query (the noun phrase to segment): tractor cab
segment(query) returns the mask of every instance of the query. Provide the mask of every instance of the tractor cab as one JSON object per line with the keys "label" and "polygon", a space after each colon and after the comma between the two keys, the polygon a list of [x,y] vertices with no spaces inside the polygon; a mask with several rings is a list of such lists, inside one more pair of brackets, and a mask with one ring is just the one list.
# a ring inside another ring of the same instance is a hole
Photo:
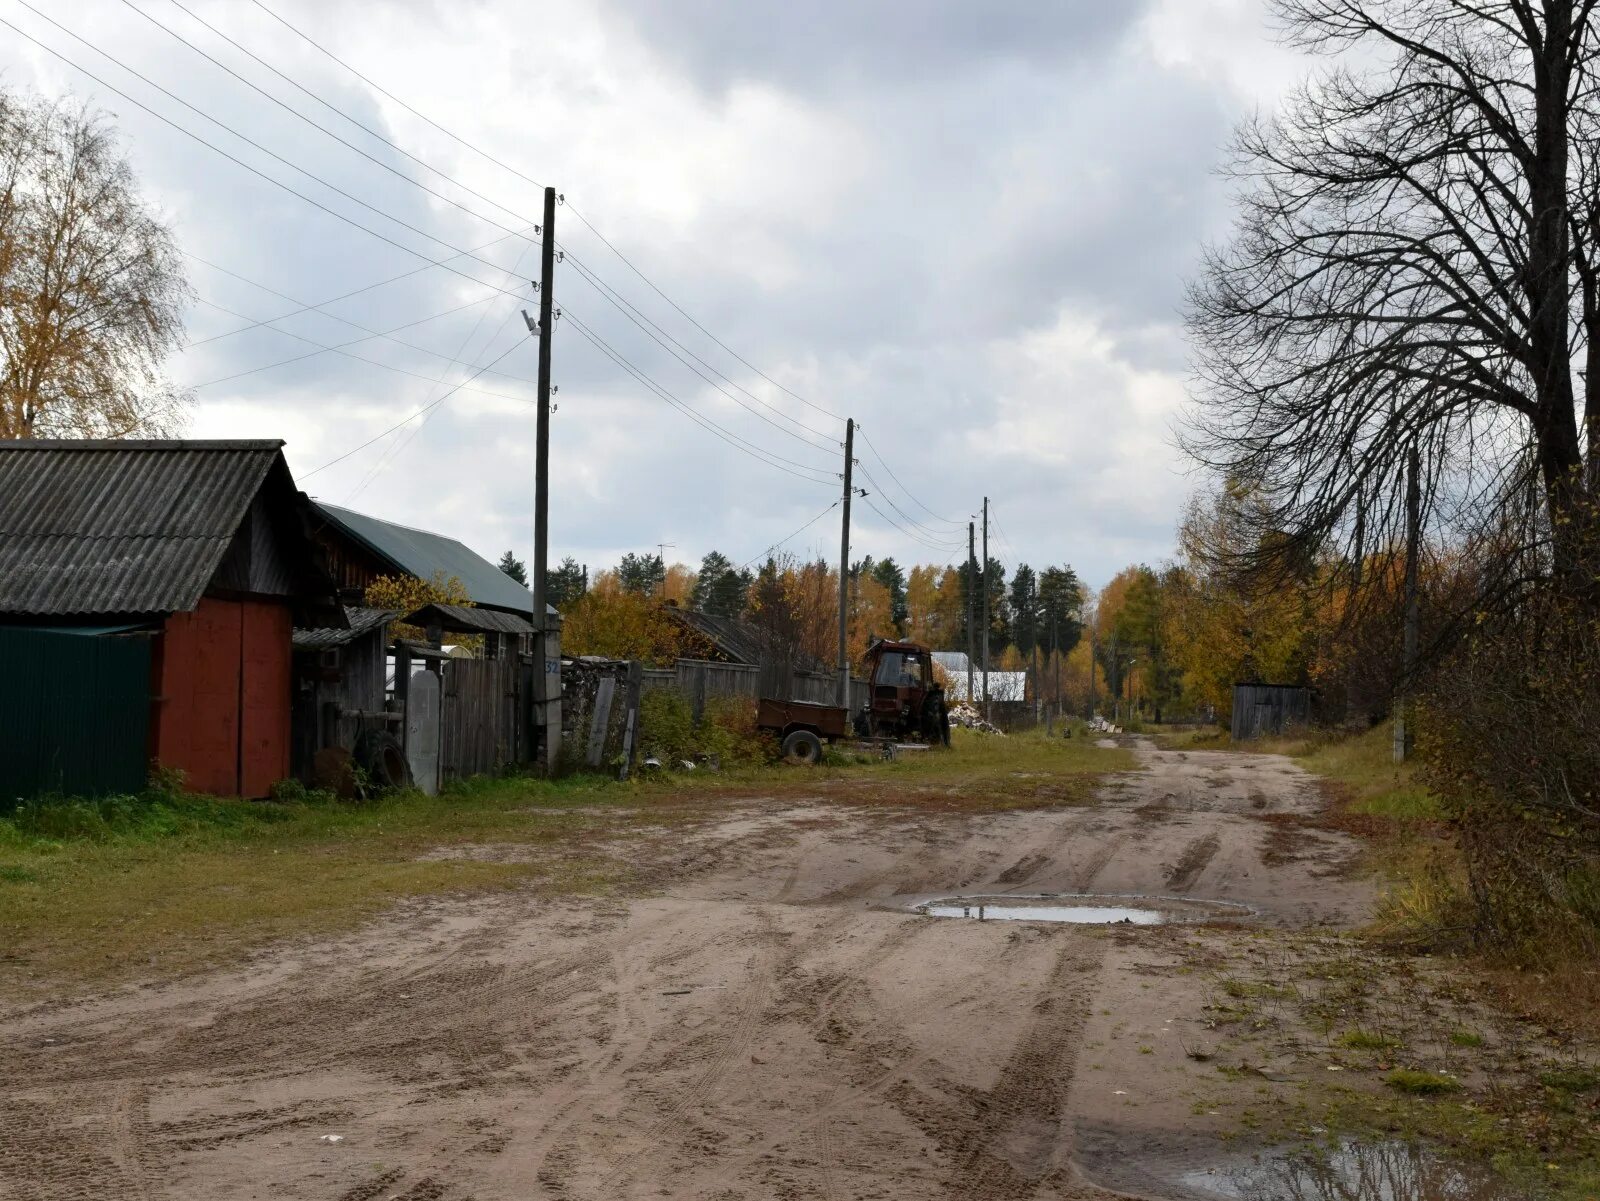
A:
{"label": "tractor cab", "polygon": [[934,678],[931,651],[917,643],[878,640],[869,648],[866,665],[870,682],[869,702],[856,718],[857,731],[864,736],[897,738],[918,737],[930,742],[949,744],[948,721],[943,690]]}

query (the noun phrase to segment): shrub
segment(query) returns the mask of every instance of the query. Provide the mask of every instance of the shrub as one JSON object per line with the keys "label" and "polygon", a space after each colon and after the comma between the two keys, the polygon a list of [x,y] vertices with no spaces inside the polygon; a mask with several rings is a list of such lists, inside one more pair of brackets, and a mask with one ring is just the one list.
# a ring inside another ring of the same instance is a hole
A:
{"label": "shrub", "polygon": [[1478,942],[1519,961],[1551,961],[1600,951],[1600,736],[1600,632],[1592,615],[1550,599],[1533,599],[1510,620],[1481,630],[1469,638],[1439,673],[1423,700],[1420,743],[1427,781],[1458,836],[1465,876],[1459,907],[1463,923]]}

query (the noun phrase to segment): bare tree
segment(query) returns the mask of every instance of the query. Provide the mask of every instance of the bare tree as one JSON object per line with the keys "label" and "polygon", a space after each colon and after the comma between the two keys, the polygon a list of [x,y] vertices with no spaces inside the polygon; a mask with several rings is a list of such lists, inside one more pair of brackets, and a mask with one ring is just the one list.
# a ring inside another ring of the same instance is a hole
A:
{"label": "bare tree", "polygon": [[0,92],[0,438],[161,436],[175,431],[187,399],[160,375],[164,358],[182,343],[182,308],[189,294],[174,237],[139,194],[135,177],[104,114],[62,101],[46,101]]}
{"label": "bare tree", "polygon": [[1366,550],[1396,543],[1404,527],[1403,467],[1412,448],[1422,452],[1429,521],[1451,523],[1498,548],[1498,585],[1531,562],[1592,597],[1600,494],[1600,121],[1596,117],[1594,0],[1272,0],[1290,42],[1332,57],[1274,116],[1251,120],[1237,132],[1231,173],[1242,183],[1234,237],[1209,253],[1189,299],[1200,401],[1185,440],[1190,452],[1259,499],[1256,554],[1295,563],[1333,550],[1358,574]]}

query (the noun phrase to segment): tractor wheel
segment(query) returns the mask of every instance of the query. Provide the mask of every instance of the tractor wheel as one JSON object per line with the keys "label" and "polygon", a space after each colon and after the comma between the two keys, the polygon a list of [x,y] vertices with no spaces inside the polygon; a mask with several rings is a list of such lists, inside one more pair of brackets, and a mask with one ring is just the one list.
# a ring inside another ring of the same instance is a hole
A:
{"label": "tractor wheel", "polygon": [[785,737],[782,744],[782,754],[788,763],[811,765],[819,762],[822,756],[822,742],[816,734],[809,730],[795,730]]}

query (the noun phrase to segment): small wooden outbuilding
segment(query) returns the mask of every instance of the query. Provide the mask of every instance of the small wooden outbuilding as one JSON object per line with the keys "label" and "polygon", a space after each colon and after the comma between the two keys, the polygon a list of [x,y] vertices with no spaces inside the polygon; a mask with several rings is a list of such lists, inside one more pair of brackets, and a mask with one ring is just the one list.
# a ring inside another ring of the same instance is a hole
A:
{"label": "small wooden outbuilding", "polygon": [[[278,441],[24,441],[0,441],[0,651],[31,633],[142,641],[145,653],[121,655],[116,680],[91,687],[72,665],[89,661],[81,653],[32,654],[28,672],[5,680],[6,701],[44,715],[28,727],[36,762],[48,767],[23,784],[44,790],[115,791],[143,783],[129,778],[135,742],[143,743],[137,762],[180,770],[192,790],[260,797],[290,772],[291,629],[345,626],[331,580],[309,536],[310,502],[296,487]],[[119,744],[105,761],[122,765],[99,780],[68,772],[85,746],[110,740]],[[0,720],[0,790],[17,785],[8,775],[10,725]]]}

